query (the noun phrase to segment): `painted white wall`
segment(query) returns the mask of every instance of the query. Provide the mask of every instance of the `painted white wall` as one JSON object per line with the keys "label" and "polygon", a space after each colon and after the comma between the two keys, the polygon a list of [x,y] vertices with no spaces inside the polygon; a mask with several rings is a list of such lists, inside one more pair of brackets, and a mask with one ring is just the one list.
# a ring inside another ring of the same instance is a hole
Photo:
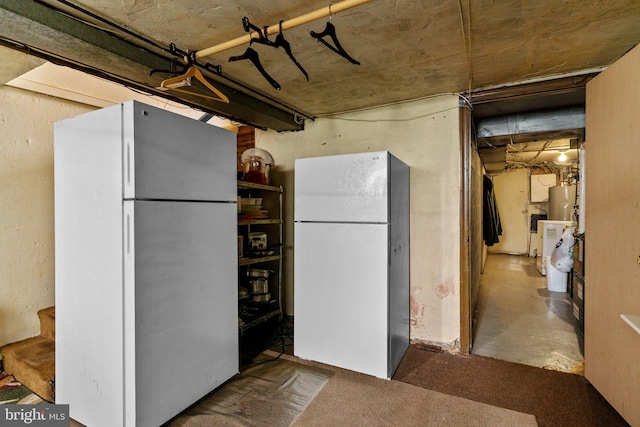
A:
{"label": "painted white wall", "polygon": [[497,175],[493,177],[494,190],[500,215],[503,232],[499,239],[499,243],[488,247],[488,253],[514,254],[525,255],[533,252],[537,244],[536,234],[531,235],[529,231],[531,214],[546,213],[540,209],[541,203],[530,203],[529,190],[530,185],[529,170],[524,168],[519,168]]}
{"label": "painted white wall", "polygon": [[527,207],[529,202],[528,189],[528,173],[526,169],[516,169],[493,177],[494,191],[498,206],[502,227],[502,234],[499,238],[499,243],[488,247],[489,253],[498,253],[521,254],[527,253],[527,246],[529,230]]}
{"label": "painted white wall", "polygon": [[0,246],[0,258],[2,262],[0,270],[0,345],[9,343],[39,334],[38,310],[54,305],[54,197],[53,174],[53,123],[58,120],[80,114],[95,108],[5,86],[0,86],[0,176],[0,235],[2,239]]}
{"label": "painted white wall", "polygon": [[256,147],[267,150],[274,158],[273,183],[285,186],[285,266],[286,312],[294,315],[293,298],[293,197],[294,159],[299,158],[360,152],[387,150],[410,166],[411,200],[411,337],[415,340],[451,344],[460,337],[460,289],[459,256],[460,220],[460,148],[458,98],[452,94],[428,99],[307,121],[304,131],[295,133],[279,133],[272,131],[256,131]]}

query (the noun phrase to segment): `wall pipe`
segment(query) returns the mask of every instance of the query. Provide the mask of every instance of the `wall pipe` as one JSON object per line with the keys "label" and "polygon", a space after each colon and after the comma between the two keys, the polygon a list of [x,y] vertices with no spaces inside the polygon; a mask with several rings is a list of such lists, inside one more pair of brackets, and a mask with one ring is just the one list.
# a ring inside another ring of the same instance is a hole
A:
{"label": "wall pipe", "polygon": [[586,206],[585,207],[586,199],[586,185],[585,181],[586,173],[586,148],[583,144],[579,150],[579,182],[578,221],[578,233],[582,234],[585,233],[586,224],[585,220]]}
{"label": "wall pipe", "polygon": [[[290,29],[343,11],[368,2],[372,0],[343,0],[343,1],[332,4],[324,8],[282,22],[282,31]],[[198,59],[205,57],[239,46],[249,43],[252,38],[258,38],[260,35],[255,32],[251,32],[244,36],[207,48],[195,52],[195,58]],[[276,34],[280,31],[280,23],[266,28],[264,36]]]}

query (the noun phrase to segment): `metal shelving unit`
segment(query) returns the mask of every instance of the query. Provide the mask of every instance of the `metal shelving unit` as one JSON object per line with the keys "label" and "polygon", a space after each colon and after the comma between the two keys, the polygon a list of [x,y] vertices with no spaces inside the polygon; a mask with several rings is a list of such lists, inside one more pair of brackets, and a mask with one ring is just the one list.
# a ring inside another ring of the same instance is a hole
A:
{"label": "metal shelving unit", "polygon": [[[252,231],[267,233],[268,247],[273,249],[275,253],[262,256],[245,256],[238,258],[240,287],[247,282],[247,270],[253,266],[271,271],[275,280],[269,277],[269,289],[271,296],[268,302],[261,302],[253,301],[251,293],[245,298],[239,298],[239,329],[241,334],[252,327],[277,316],[281,320],[283,315],[282,302],[283,246],[283,187],[266,185],[242,181],[238,181],[238,195],[244,198],[262,198],[264,207],[268,208],[269,218],[244,218],[239,211],[238,232],[243,239],[243,246],[248,243],[247,237]],[[251,288],[247,285],[249,292]]]}

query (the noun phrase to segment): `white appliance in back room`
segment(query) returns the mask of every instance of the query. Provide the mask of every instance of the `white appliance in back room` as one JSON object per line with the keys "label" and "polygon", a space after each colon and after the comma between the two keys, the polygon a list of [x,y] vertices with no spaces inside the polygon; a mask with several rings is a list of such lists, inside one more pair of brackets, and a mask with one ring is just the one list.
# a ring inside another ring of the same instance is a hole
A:
{"label": "white appliance in back room", "polygon": [[295,163],[294,309],[295,313],[294,354],[299,357],[383,378],[389,378],[393,375],[409,344],[409,167],[387,151],[299,159]]}
{"label": "white appliance in back room", "polygon": [[539,272],[543,275],[547,275],[547,269],[546,260],[551,257],[553,251],[556,245],[561,238],[564,230],[568,228],[574,228],[576,223],[572,221],[544,220],[540,220],[538,223],[537,230],[540,241],[539,244],[541,255],[536,258],[536,266]]}
{"label": "white appliance in back room", "polygon": [[238,372],[237,264],[236,151],[235,133],[136,102],[128,102],[55,123],[55,131],[56,403],[69,404],[70,417],[88,426],[160,426]]}

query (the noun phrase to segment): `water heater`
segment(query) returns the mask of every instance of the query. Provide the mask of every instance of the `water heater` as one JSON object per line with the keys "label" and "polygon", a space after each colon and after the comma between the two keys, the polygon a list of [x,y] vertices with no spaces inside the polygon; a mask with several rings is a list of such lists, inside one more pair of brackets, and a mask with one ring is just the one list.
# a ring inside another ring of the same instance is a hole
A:
{"label": "water heater", "polygon": [[549,207],[548,220],[569,221],[573,219],[574,207],[576,203],[576,188],[574,184],[570,186],[557,186],[549,188]]}

